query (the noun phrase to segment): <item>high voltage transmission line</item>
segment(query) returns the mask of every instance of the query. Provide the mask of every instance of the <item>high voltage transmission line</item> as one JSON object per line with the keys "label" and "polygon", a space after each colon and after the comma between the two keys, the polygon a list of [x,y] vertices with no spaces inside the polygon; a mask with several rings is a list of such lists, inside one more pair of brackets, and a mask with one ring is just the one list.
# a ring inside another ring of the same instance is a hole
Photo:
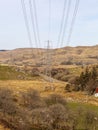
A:
{"label": "high voltage transmission line", "polygon": [[57,48],[60,42],[61,36],[61,35],[63,27],[64,20],[66,8],[67,2],[67,0],[65,0],[64,3],[63,12],[62,16],[61,21],[60,29],[58,37],[57,46]]}
{"label": "high voltage transmission line", "polygon": [[[35,41],[37,45],[38,47],[40,44],[40,40],[39,29],[38,22],[37,13],[36,4],[35,0],[30,1],[32,0],[29,0],[29,3],[31,16],[32,21],[34,30],[33,30],[35,34],[34,34],[36,38],[35,37]],[[33,13],[33,9],[34,7],[34,11]],[[35,19],[35,24],[34,22]],[[33,2],[33,5],[32,3]],[[38,43],[39,44],[37,44],[37,43]]]}
{"label": "high voltage transmission line", "polygon": [[[60,44],[60,48],[64,42],[64,39],[67,26],[70,12],[71,4],[72,0],[65,0],[64,3],[63,11],[61,21],[60,31],[59,32],[57,45]],[[35,0],[29,0],[29,5],[31,18],[33,29],[34,37],[37,48],[38,48],[39,45],[40,47],[40,42],[39,29],[37,16],[37,12]],[[74,26],[77,13],[78,12],[79,0],[76,0],[75,7],[71,23],[68,36],[67,41],[67,45],[69,44],[71,37],[73,29]],[[22,8],[24,16],[26,28],[27,28],[27,31],[30,44],[32,47],[32,38],[30,32],[29,24],[27,15],[26,8],[24,0],[21,0]],[[48,28],[48,42],[50,42],[51,25],[51,0],[49,0],[49,16],[48,23],[49,21],[48,25],[49,23]]]}
{"label": "high voltage transmission line", "polygon": [[[58,38],[58,42],[57,46],[60,42],[60,46],[61,48],[64,42],[65,34],[68,23],[68,20],[70,16],[70,12],[72,0],[69,0],[68,2],[67,11],[65,11],[65,8],[67,0],[65,0],[63,12],[61,23],[61,25],[60,32]],[[67,41],[66,45],[68,45],[70,41],[73,30],[73,29],[75,22],[76,16],[78,11],[79,3],[81,1],[77,0],[76,0],[75,5],[74,13],[73,14],[71,24],[69,29],[68,38],[67,36]],[[65,16],[65,20],[64,18]]]}
{"label": "high voltage transmission line", "polygon": [[[61,23],[59,32],[58,36],[57,47],[58,49],[58,46],[62,47],[63,42],[64,44],[64,39],[66,30],[68,23],[68,22],[70,15],[71,6],[72,0],[64,0],[64,5],[61,19]],[[48,29],[48,39],[46,51],[47,51],[46,54],[46,75],[49,76],[50,80],[49,82],[52,82],[51,77],[51,69],[52,65],[51,61],[52,57],[51,58],[52,54],[51,56],[53,50],[50,48],[51,32],[51,2],[53,1],[49,0],[48,0],[49,4],[49,8],[48,13],[49,13],[48,22],[49,22]],[[34,37],[35,41],[35,43],[38,49],[38,45],[40,48],[40,41],[39,28],[38,24],[37,11],[36,4],[35,0],[29,0],[29,5],[31,20],[33,28]],[[71,37],[73,29],[75,23],[76,15],[77,17],[78,8],[80,0],[76,0],[75,6],[72,18],[71,25],[70,24],[69,32],[67,40],[67,45],[69,44]],[[25,23],[27,30],[29,41],[30,42],[30,46],[32,46],[32,39],[30,31],[28,19],[26,9],[25,3],[24,1],[26,0],[21,0],[22,8],[24,16]]]}
{"label": "high voltage transmission line", "polygon": [[26,9],[25,5],[24,0],[21,0],[21,3],[24,17],[26,27],[28,35],[30,45],[32,48],[32,38],[31,37],[29,25],[27,16]]}
{"label": "high voltage transmission line", "polygon": [[34,11],[35,15],[35,19],[36,29],[38,41],[38,42],[40,46],[40,40],[39,29],[38,22],[37,13],[36,4],[35,0],[31,1],[33,2]]}
{"label": "high voltage transmission line", "polygon": [[31,18],[33,29],[34,36],[35,42],[38,48],[37,39],[35,28],[34,17],[32,5],[31,0],[29,0],[29,4],[30,10]]}
{"label": "high voltage transmission line", "polygon": [[[38,24],[37,13],[35,0],[30,1],[32,0],[29,0],[29,6],[31,18],[31,24],[32,22],[34,36],[35,42],[37,49],[40,45],[40,41],[39,30]],[[32,44],[32,39],[30,30],[29,23],[27,15],[26,7],[25,2],[25,0],[21,0],[21,3],[24,17],[26,27],[28,35],[30,46],[33,47]],[[33,10],[34,8],[34,12]],[[33,2],[33,5],[32,3]]]}
{"label": "high voltage transmission line", "polygon": [[[64,42],[65,34],[68,23],[68,20],[70,16],[70,12],[71,4],[72,0],[64,0],[64,4],[63,11],[61,19],[61,23],[59,32],[57,44],[57,49],[59,45],[59,48],[60,46],[61,48]],[[35,0],[29,0],[29,4],[31,19],[32,24],[33,28],[34,37],[35,41],[35,43],[38,49],[38,46],[40,46],[40,40],[39,29],[38,22],[37,13],[36,4]],[[78,11],[79,1],[81,0],[76,0],[74,12],[72,18],[71,24],[69,30],[68,36],[67,38],[67,42],[66,44],[68,45],[70,41],[73,29],[75,22],[76,16]],[[26,10],[25,0],[21,0],[22,8],[24,16],[25,23],[27,30],[29,41],[31,47],[32,45],[32,38],[31,36],[29,24]],[[50,42],[51,36],[50,38],[51,32],[51,2],[53,1],[49,0],[49,16],[48,23],[49,21],[48,25],[49,23],[48,28],[48,39]]]}
{"label": "high voltage transmission line", "polygon": [[68,6],[65,19],[64,23],[63,32],[61,40],[61,45],[60,45],[61,47],[64,41],[65,33],[67,27],[69,16],[71,4],[72,0],[69,0],[68,2]]}
{"label": "high voltage transmission line", "polygon": [[75,8],[74,11],[72,19],[70,28],[68,37],[67,42],[67,46],[68,46],[71,39],[72,31],[73,33],[73,28],[75,23],[76,17],[78,10],[80,0],[76,0]]}
{"label": "high voltage transmission line", "polygon": [[48,40],[50,40],[51,36],[50,37],[51,29],[51,0],[49,0],[49,17],[48,21],[49,21],[48,34]]}

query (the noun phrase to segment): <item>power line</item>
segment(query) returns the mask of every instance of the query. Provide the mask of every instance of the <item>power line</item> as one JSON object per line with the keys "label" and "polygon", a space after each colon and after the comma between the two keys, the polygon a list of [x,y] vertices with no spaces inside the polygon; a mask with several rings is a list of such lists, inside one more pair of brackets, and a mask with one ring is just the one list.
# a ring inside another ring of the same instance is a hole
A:
{"label": "power line", "polygon": [[61,35],[63,27],[64,19],[66,9],[67,1],[68,0],[65,0],[64,3],[63,12],[61,20],[61,24],[59,33],[58,38],[57,47],[57,49],[60,42],[61,36]]}
{"label": "power line", "polygon": [[37,32],[37,35],[39,44],[40,46],[40,40],[39,29],[38,22],[37,13],[36,4],[35,0],[33,0],[34,9],[35,11],[34,10],[35,14],[35,20]]}
{"label": "power line", "polygon": [[33,29],[34,37],[37,48],[38,47],[37,40],[36,31],[34,22],[34,18],[33,11],[32,4],[31,0],[29,0],[29,4],[30,10],[31,18]]}
{"label": "power line", "polygon": [[49,21],[48,34],[48,39],[50,40],[51,27],[51,0],[49,0]]}
{"label": "power line", "polygon": [[64,41],[64,37],[67,26],[68,21],[69,17],[69,15],[71,4],[71,0],[68,1],[68,6],[66,14],[66,16],[64,24],[63,32],[61,40],[61,45],[60,45],[61,47]]}
{"label": "power line", "polygon": [[72,34],[75,22],[78,10],[80,0],[76,0],[75,8],[74,11],[72,20],[70,28],[68,37],[67,42],[67,47],[71,39]]}
{"label": "power line", "polygon": [[21,0],[21,3],[24,17],[26,27],[28,35],[30,45],[32,48],[32,40],[30,32],[28,20],[26,10],[25,4],[24,0]]}

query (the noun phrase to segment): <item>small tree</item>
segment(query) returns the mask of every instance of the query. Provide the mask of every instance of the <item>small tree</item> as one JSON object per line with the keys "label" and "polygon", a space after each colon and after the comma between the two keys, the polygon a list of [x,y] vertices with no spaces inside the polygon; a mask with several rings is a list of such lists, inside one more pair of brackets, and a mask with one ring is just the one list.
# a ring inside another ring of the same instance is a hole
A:
{"label": "small tree", "polygon": [[86,86],[86,91],[89,92],[87,93],[91,95],[94,94],[95,90],[98,85],[98,82],[93,79],[89,80]]}
{"label": "small tree", "polygon": [[92,68],[91,76],[93,80],[97,80],[96,79],[98,75],[97,72],[97,68],[95,67]]}

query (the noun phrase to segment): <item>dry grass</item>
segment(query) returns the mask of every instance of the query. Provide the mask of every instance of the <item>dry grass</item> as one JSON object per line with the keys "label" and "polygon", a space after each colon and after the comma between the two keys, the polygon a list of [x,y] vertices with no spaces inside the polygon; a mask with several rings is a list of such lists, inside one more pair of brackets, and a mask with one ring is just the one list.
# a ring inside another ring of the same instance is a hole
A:
{"label": "dry grass", "polygon": [[[50,95],[48,94],[57,93],[63,92],[62,91],[64,88],[66,84],[67,83],[60,82],[56,82],[51,84],[47,82],[43,81],[39,81],[39,80],[34,81],[26,80],[27,81],[19,80],[21,81],[17,80],[5,80],[7,81],[0,80],[0,87],[7,88],[11,89],[13,92],[14,96],[15,96],[19,99],[17,100],[21,100],[20,98],[20,94],[21,92],[25,92],[29,89],[32,88],[30,89],[34,89],[40,92],[41,96],[45,96],[43,97]],[[45,91],[45,87],[48,86],[49,86],[52,85],[55,87],[55,91],[50,91],[52,90]],[[1,130],[11,130],[9,129],[4,128],[1,124],[0,129]]]}
{"label": "dry grass", "polygon": [[[18,92],[24,92],[31,88],[36,90],[39,91],[42,97],[47,96],[54,93],[57,94],[59,94],[65,97],[67,101],[72,102],[80,102],[89,104],[93,104],[97,106],[98,106],[98,98],[96,98],[93,96],[88,96],[84,94],[86,93],[80,92],[69,92],[71,93],[65,92],[65,88],[66,84],[65,82],[59,82],[61,81],[51,83],[51,84],[42,79],[34,79],[33,81],[29,80],[8,80],[2,81],[4,80],[0,80],[0,87],[5,87],[9,88],[13,91],[16,96],[20,93]],[[56,68],[62,68],[69,69],[72,74],[78,74],[82,71],[81,68],[77,67],[77,65],[62,65],[61,63],[65,61],[70,60],[74,62],[72,63],[80,62],[87,63],[98,63],[98,46],[95,46],[91,47],[75,47],[77,48],[68,47],[60,49],[54,50],[53,54],[52,55],[53,67]],[[0,52],[0,63],[3,64],[14,65],[23,67],[24,65],[30,67],[31,70],[32,68],[32,66],[36,66],[36,64],[41,63],[44,61],[43,58],[46,54],[46,50],[42,49],[39,50],[39,55],[37,49],[33,49],[33,54],[35,55],[33,58],[32,51],[29,47],[29,49],[18,49],[10,51]],[[10,130],[5,128],[1,125],[0,126],[0,130]],[[38,68],[41,70],[46,66],[44,65]],[[50,89],[50,87],[51,86],[55,89]],[[48,88],[47,90],[45,89]]]}
{"label": "dry grass", "polygon": [[[24,81],[20,80],[22,81],[14,80],[7,80],[9,81],[4,82],[6,81],[0,81],[0,87],[6,87],[12,90],[13,90],[13,91],[15,95],[19,94],[19,92],[25,92],[29,89],[32,88],[30,89],[34,89],[38,91],[39,91],[42,97],[46,97],[51,94],[55,94],[53,93],[61,95],[65,97],[67,101],[74,102],[79,102],[93,104],[98,106],[98,98],[93,97],[95,96],[89,96],[87,95],[83,92],[69,92],[69,93],[65,91],[65,89],[66,83],[64,82],[55,82],[50,84],[49,82],[41,81]],[[52,89],[45,90],[46,86],[47,87],[51,88],[49,87],[52,86],[56,89],[52,90]]]}
{"label": "dry grass", "polygon": [[3,127],[5,126],[0,125],[0,130],[10,130],[10,129]]}
{"label": "dry grass", "polygon": [[[61,67],[61,63],[65,61],[72,60],[70,61],[74,64],[80,62],[84,63],[82,64],[87,64],[98,63],[98,45],[90,47],[88,46],[87,48],[86,46],[84,47],[80,46],[81,47],[68,47],[57,49],[52,50],[52,56],[53,66],[55,66],[60,65]],[[43,58],[45,59],[46,57],[46,50],[44,49],[33,49],[27,48],[23,48],[21,49],[17,49],[9,51],[0,52],[0,63],[9,64],[14,64],[20,66],[27,65],[32,66],[36,66],[36,64],[39,64],[43,62],[44,61]]]}
{"label": "dry grass", "polygon": [[[80,103],[91,104],[98,106],[98,98],[96,98],[93,96],[88,96],[86,95],[82,92],[69,92],[71,93],[65,92],[64,87],[65,89],[66,84],[65,82],[61,82],[59,81],[52,83],[51,84],[43,80],[44,81],[35,80],[37,81],[33,81],[25,80],[27,81],[19,80],[21,81],[15,80],[8,80],[4,81],[0,80],[0,87],[6,87],[12,90],[13,90],[13,91],[16,97],[17,95],[18,99],[20,96],[18,96],[19,94],[19,92],[25,92],[29,89],[32,88],[30,89],[34,89],[40,92],[40,94],[42,97],[46,97],[53,93],[56,94],[62,95],[68,102],[74,102],[78,103],[76,102]],[[49,90],[45,91],[45,87],[52,85],[51,86],[53,85],[55,88],[54,92],[53,90]],[[9,129],[4,128],[1,124],[0,126],[0,130],[11,130]]]}
{"label": "dry grass", "polygon": [[[0,83],[0,87],[6,87],[11,89],[17,93],[17,92],[22,91],[26,91],[31,88],[36,90],[40,92],[42,96],[43,95],[46,95],[52,93],[64,93],[64,88],[66,85],[66,83],[62,82],[57,82],[51,83],[44,81],[37,81],[39,80],[35,81],[31,81],[25,80],[27,81],[19,80],[21,81],[15,80],[10,80],[6,81],[6,82],[1,80]],[[45,88],[48,87],[48,89],[51,85],[52,86],[56,89],[54,91],[50,90],[52,89],[48,90],[45,91]]]}

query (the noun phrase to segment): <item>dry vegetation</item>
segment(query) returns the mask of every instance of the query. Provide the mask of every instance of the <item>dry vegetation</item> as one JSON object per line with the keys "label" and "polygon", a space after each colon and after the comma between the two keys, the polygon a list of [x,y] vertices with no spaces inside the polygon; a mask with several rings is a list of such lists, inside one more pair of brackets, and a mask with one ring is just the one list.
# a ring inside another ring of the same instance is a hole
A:
{"label": "dry vegetation", "polygon": [[7,128],[6,128],[2,125],[0,125],[0,130],[11,130]]}
{"label": "dry vegetation", "polygon": [[[98,111],[94,111],[90,109],[84,108],[82,106],[78,106],[75,111],[74,109],[73,111],[73,107],[69,106],[66,101],[65,98],[57,94],[52,94],[46,97],[41,97],[39,92],[35,90],[31,89],[29,89],[26,91],[19,91],[16,96],[15,93],[17,91],[14,91],[6,87],[2,87],[1,89],[0,87],[0,122],[5,128],[9,128],[11,130],[47,130],[45,129],[52,130],[74,130],[78,129],[97,130],[98,128]],[[81,112],[82,110],[82,114]]]}
{"label": "dry vegetation", "polygon": [[[98,98],[95,98],[92,94],[92,89],[98,87],[98,75],[92,79],[92,71],[91,71],[93,67],[92,63],[97,65],[98,61],[98,45],[91,47],[74,47],[76,48],[68,47],[54,50],[52,54],[53,65],[51,70],[52,80],[54,82],[50,83],[48,82],[49,78],[45,76],[42,72],[44,72],[45,67],[44,60],[46,53],[46,49],[39,49],[39,54],[37,49],[16,49],[16,50],[0,52],[0,63],[3,65],[0,65],[0,125],[1,123],[0,129],[5,130],[47,130],[74,130],[78,129],[97,130],[98,128],[98,107],[94,108],[98,105]],[[73,103],[77,103],[78,108],[74,112],[72,104],[70,108],[68,102]],[[80,103],[84,106],[90,104],[92,109],[88,110],[88,108],[84,107],[85,108],[79,107]],[[89,65],[89,75],[87,75],[85,65]],[[98,67],[97,69],[97,75],[98,73]],[[96,80],[96,86],[94,85]],[[95,105],[93,108],[92,104]],[[87,92],[89,92],[90,96]],[[77,91],[75,90],[80,89]],[[93,53],[92,51],[93,48]]]}
{"label": "dry vegetation", "polygon": [[[88,47],[67,47],[59,49],[56,49],[52,50],[52,59],[54,62],[53,61],[53,66],[61,65],[59,66],[64,67],[65,67],[66,64],[66,66],[70,65],[68,66],[79,65],[86,65],[91,64],[98,63],[98,45],[90,47],[86,46]],[[26,48],[22,49],[17,49],[9,51],[0,52],[0,62],[6,64],[11,64],[15,65],[20,66],[26,65],[31,66],[43,67],[45,63],[43,62],[46,57],[46,50],[44,49],[35,49]]]}

